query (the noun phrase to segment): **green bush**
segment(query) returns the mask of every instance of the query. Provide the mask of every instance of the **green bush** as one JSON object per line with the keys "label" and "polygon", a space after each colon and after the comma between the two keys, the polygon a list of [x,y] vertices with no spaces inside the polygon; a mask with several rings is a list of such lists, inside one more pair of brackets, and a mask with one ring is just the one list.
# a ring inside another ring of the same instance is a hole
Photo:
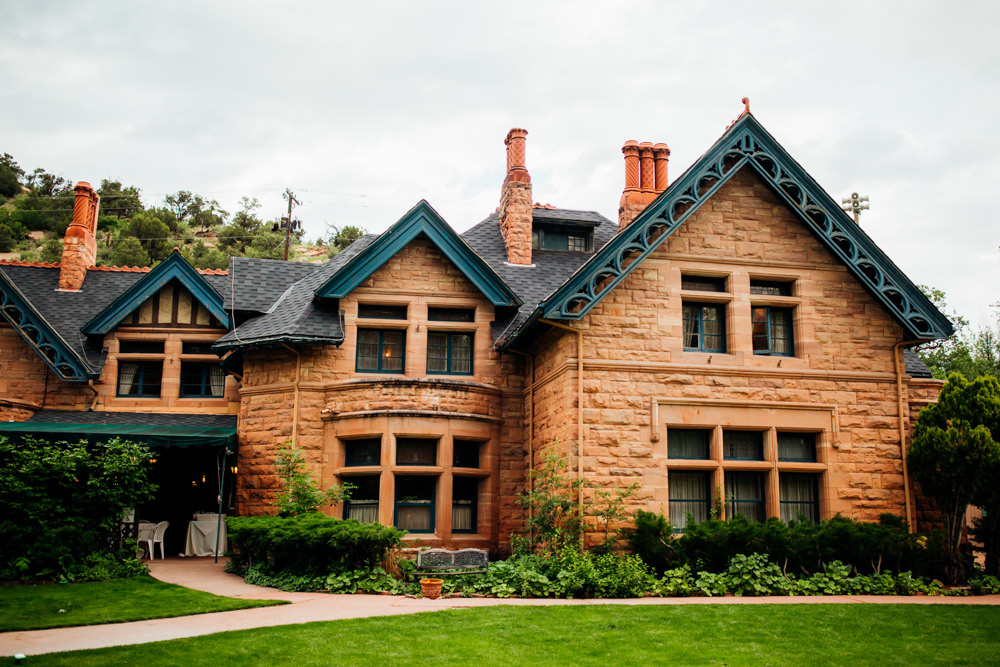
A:
{"label": "green bush", "polygon": [[287,517],[264,516],[254,517],[231,517],[226,519],[232,556],[229,565],[231,571],[244,574],[251,565],[264,565],[269,572],[286,572],[292,575],[326,576],[332,571],[371,568],[377,566],[391,549],[400,546],[403,532],[380,524],[364,524],[352,519],[345,520],[328,517],[319,513],[313,513]]}
{"label": "green bush", "polygon": [[991,575],[983,575],[970,578],[969,583],[970,589],[976,595],[985,595],[1000,594],[1000,579]]}
{"label": "green bush", "polygon": [[140,572],[134,563],[135,543],[122,545],[119,538],[121,521],[125,509],[145,502],[156,489],[148,480],[150,452],[145,445],[117,440],[96,444],[41,441],[29,437],[18,443],[0,437],[0,536],[0,580],[103,579]]}

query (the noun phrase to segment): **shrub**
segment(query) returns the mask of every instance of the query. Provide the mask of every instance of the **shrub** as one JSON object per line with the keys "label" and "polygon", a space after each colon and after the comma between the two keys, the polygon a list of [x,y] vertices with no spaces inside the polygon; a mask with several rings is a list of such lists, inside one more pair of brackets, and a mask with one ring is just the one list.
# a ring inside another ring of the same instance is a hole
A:
{"label": "shrub", "polygon": [[969,583],[970,588],[975,595],[985,595],[1000,594],[1000,579],[991,575],[984,575],[970,578]]}
{"label": "shrub", "polygon": [[370,568],[377,566],[390,550],[399,546],[403,532],[380,524],[364,524],[352,519],[336,519],[317,513],[286,517],[264,516],[227,518],[230,547],[233,553],[229,566],[232,571],[243,574],[252,564],[266,565],[269,572],[287,572],[293,575],[327,576],[331,571]]}
{"label": "shrub", "polygon": [[748,595],[753,596],[784,595],[790,594],[794,584],[785,576],[777,565],[768,561],[766,556],[762,554],[753,554],[749,556],[738,554],[732,558],[726,572],[726,583],[729,591],[738,596]]}

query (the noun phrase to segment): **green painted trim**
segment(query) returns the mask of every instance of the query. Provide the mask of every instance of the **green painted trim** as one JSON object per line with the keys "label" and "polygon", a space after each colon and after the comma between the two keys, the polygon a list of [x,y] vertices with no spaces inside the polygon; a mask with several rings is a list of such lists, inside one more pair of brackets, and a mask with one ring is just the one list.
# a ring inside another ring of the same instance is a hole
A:
{"label": "green painted trim", "polygon": [[223,299],[209,284],[183,257],[176,248],[167,258],[117,298],[82,328],[82,332],[87,335],[106,335],[143,303],[172,280],[178,280],[224,327],[229,328],[230,318],[223,306]]}
{"label": "green painted trim", "polygon": [[99,377],[100,373],[96,371],[62,338],[4,272],[0,269],[0,312],[12,327],[55,373],[60,379],[71,382],[85,382]]}
{"label": "green painted trim", "polygon": [[318,298],[337,299],[344,298],[386,262],[420,234],[426,235],[459,269],[483,294],[495,306],[518,306],[521,302],[514,293],[483,259],[479,257],[425,200],[421,200],[398,221],[371,244],[351,259],[314,292]]}
{"label": "green painted trim", "polygon": [[[953,333],[953,326],[865,233],[750,114],[745,114],[733,124],[707,152],[638,216],[628,227],[617,235],[555,292],[537,307],[543,318],[564,320],[581,319],[649,255],[654,251],[741,169],[750,168],[756,171],[800,219],[894,317],[904,328],[908,337],[923,340],[946,338]],[[510,336],[515,337],[526,329],[522,326]]]}

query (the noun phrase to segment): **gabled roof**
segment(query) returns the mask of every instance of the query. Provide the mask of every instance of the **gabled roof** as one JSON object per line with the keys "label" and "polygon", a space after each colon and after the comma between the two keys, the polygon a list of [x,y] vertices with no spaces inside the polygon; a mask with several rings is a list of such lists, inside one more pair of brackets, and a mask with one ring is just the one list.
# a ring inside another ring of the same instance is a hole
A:
{"label": "gabled roof", "polygon": [[172,280],[176,280],[224,326],[229,327],[229,317],[223,306],[223,299],[204,277],[186,261],[176,248],[166,259],[146,274],[108,305],[80,330],[86,335],[104,335],[110,332],[125,318]]}
{"label": "gabled roof", "polygon": [[7,275],[4,270],[0,269],[0,311],[4,317],[25,341],[61,379],[79,382],[98,377],[100,373],[92,367],[79,352],[70,345],[47,320]]}
{"label": "gabled roof", "polygon": [[[744,113],[702,157],[556,291],[539,304],[528,320],[533,321],[539,318],[570,320],[582,318],[654,251],[741,169],[754,169],[800,219],[894,317],[912,339],[929,340],[947,337],[953,333],[952,325],[864,232],[760,124],[750,113]],[[503,344],[508,344],[526,327],[523,323]]]}
{"label": "gabled roof", "polygon": [[390,228],[343,266],[315,291],[316,297],[336,299],[345,297],[387,261],[420,234],[427,236],[442,252],[482,293],[495,307],[516,306],[521,303],[516,295],[481,257],[475,253],[463,239],[455,233],[426,200],[421,200]]}

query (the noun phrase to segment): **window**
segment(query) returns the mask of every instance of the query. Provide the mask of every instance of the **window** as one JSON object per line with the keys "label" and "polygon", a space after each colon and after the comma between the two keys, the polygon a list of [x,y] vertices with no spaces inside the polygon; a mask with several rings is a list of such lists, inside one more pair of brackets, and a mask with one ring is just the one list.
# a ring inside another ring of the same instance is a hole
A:
{"label": "window", "polygon": [[437,321],[468,322],[474,322],[475,309],[471,308],[428,307],[428,320]]}
{"label": "window", "polygon": [[777,432],[778,456],[779,461],[806,462],[816,462],[816,434],[789,433]]}
{"label": "window", "polygon": [[455,438],[453,442],[453,466],[467,468],[480,468],[480,442],[476,441],[464,440]]}
{"label": "window", "polygon": [[707,430],[679,429],[670,428],[668,432],[668,457],[682,459],[709,459],[709,440],[711,432]]}
{"label": "window", "polygon": [[397,528],[414,532],[425,533],[434,531],[434,502],[437,477],[423,476],[396,476],[395,481],[396,486],[395,523]]}
{"label": "window", "polygon": [[358,336],[356,366],[357,372],[371,372],[394,373],[402,372],[404,366],[405,332],[401,331],[362,329],[358,329]]}
{"label": "window", "polygon": [[723,448],[724,458],[730,460],[764,460],[763,437],[763,432],[749,431],[727,431],[723,432]]}
{"label": "window", "polygon": [[685,350],[709,352],[725,352],[725,306],[718,304],[705,304],[683,303],[683,346]]}
{"label": "window", "polygon": [[180,397],[223,397],[225,388],[225,373],[219,363],[205,362],[193,362],[181,361],[181,378]]}
{"label": "window", "polygon": [[788,281],[775,281],[750,279],[750,293],[754,295],[779,296],[792,296],[792,282]]}
{"label": "window", "polygon": [[427,344],[427,372],[438,374],[460,374],[467,375],[472,373],[472,349],[473,335],[469,333],[428,333]]}
{"label": "window", "polygon": [[818,488],[818,475],[803,473],[781,473],[779,477],[780,497],[780,518],[787,522],[802,518],[815,523],[819,521]]}
{"label": "window", "polygon": [[163,365],[162,359],[153,361],[138,361],[134,362],[120,361],[118,377],[118,396],[155,397],[159,397],[161,392],[161,381]]}
{"label": "window", "polygon": [[669,514],[671,523],[676,530],[684,530],[688,524],[688,513],[694,524],[700,523],[708,519],[709,515],[710,495],[709,473],[700,471],[670,471],[668,475],[669,497]]}
{"label": "window", "polygon": [[383,319],[407,319],[407,306],[403,305],[398,306],[386,305],[358,304],[358,318]]}
{"label": "window", "polygon": [[355,519],[362,523],[374,523],[378,522],[380,476],[376,475],[368,476],[353,476],[344,478],[344,482],[353,485],[349,500],[345,501],[344,512],[344,519]]}
{"label": "window", "polygon": [[344,441],[345,461],[345,466],[373,466],[381,464],[381,437],[350,440]]}
{"label": "window", "polygon": [[212,349],[212,342],[205,342],[183,341],[182,344],[182,353],[185,355],[211,355],[216,356],[216,353]]}
{"label": "window", "polygon": [[437,439],[419,438],[396,437],[396,465],[425,465],[432,466],[437,464]]}
{"label": "window", "polygon": [[453,481],[452,520],[452,531],[460,533],[474,533],[477,529],[477,516],[479,485],[479,480],[474,478],[456,477]]}
{"label": "window", "polygon": [[725,472],[725,481],[726,515],[730,519],[738,515],[743,516],[752,521],[761,522],[765,519],[765,508],[764,485],[765,473],[757,472]]}
{"label": "window", "polygon": [[714,292],[726,292],[725,285],[726,279],[723,277],[714,277],[698,276],[682,275],[681,282],[681,289],[684,290]]}
{"label": "window", "polygon": [[592,232],[588,230],[564,230],[547,227],[540,227],[532,231],[532,249],[579,252],[592,252]]}
{"label": "window", "polygon": [[164,341],[122,340],[119,343],[119,354],[164,354]]}
{"label": "window", "polygon": [[753,351],[755,355],[768,355],[789,356],[793,355],[792,312],[789,308],[775,308],[767,306],[752,306],[752,329]]}

